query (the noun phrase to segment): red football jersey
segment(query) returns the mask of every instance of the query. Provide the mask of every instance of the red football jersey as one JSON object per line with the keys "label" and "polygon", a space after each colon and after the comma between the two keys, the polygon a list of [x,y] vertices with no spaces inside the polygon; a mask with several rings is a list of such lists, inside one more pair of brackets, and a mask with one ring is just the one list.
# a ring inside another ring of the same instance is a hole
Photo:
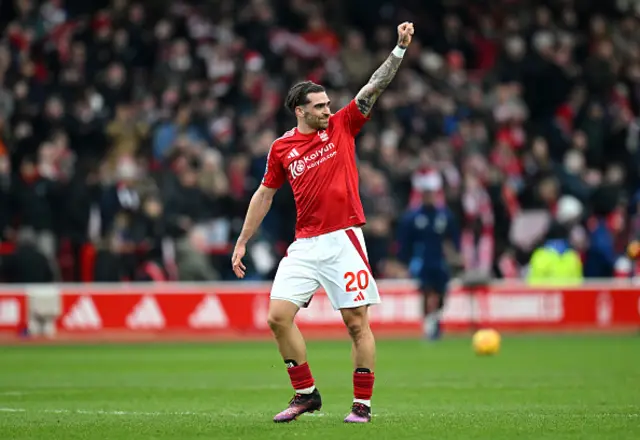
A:
{"label": "red football jersey", "polygon": [[265,173],[262,184],[270,188],[279,188],[286,179],[290,182],[294,195],[297,211],[296,238],[307,238],[354,226],[360,226],[366,222],[359,194],[359,179],[356,165],[355,144],[355,137],[369,118],[363,115],[352,100],[348,105],[331,116],[327,129],[308,134],[301,134],[295,127],[274,141],[269,152]]}

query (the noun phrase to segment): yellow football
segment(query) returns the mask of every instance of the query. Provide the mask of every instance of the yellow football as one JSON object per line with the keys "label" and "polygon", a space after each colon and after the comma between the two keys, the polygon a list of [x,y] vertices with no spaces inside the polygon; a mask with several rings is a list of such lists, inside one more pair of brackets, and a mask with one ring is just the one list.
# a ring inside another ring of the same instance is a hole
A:
{"label": "yellow football", "polygon": [[493,355],[499,352],[501,344],[501,337],[499,333],[492,329],[480,329],[473,336],[472,343],[473,349],[477,355]]}

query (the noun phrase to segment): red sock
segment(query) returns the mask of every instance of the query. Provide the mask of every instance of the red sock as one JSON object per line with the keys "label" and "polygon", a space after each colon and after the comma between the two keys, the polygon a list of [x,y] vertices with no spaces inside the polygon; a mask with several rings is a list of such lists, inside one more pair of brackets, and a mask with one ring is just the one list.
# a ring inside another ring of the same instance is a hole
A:
{"label": "red sock", "polygon": [[360,400],[371,400],[373,392],[374,381],[375,379],[374,372],[353,372],[354,398]]}
{"label": "red sock", "polygon": [[288,368],[287,371],[290,377],[291,383],[295,391],[304,390],[310,388],[314,386],[314,380],[311,373],[309,366],[306,361],[304,364]]}

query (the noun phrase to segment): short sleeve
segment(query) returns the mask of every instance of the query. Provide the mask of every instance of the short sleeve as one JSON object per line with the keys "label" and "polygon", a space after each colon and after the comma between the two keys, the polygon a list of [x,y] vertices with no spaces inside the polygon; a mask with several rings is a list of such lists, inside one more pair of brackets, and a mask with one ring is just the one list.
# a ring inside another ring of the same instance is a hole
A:
{"label": "short sleeve", "polygon": [[267,157],[267,162],[264,175],[262,180],[262,184],[270,188],[277,189],[281,187],[285,181],[285,174],[280,160],[277,154],[274,150],[274,144],[272,144]]}
{"label": "short sleeve", "polygon": [[369,121],[370,117],[363,115],[357,106],[355,100],[351,100],[349,104],[338,111],[334,116],[337,120],[345,129],[348,132],[355,137],[360,131],[366,122]]}

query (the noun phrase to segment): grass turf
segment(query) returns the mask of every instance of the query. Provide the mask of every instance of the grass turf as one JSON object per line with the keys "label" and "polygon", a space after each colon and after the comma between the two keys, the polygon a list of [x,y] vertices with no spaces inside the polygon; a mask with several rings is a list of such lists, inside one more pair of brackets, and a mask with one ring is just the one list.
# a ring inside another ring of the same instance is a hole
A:
{"label": "grass turf", "polygon": [[372,425],[346,425],[341,421],[348,411],[352,395],[349,342],[315,342],[309,344],[310,364],[325,403],[321,415],[305,415],[287,426],[272,423],[273,414],[284,408],[291,394],[285,369],[272,343],[110,345],[92,346],[36,346],[0,347],[0,439],[128,439],[277,439],[295,437],[310,439],[462,439],[512,440],[543,439],[640,439],[640,338],[636,336],[525,336],[503,338],[503,351],[494,358],[478,358],[471,353],[468,339],[448,339],[434,345],[420,341],[379,341]]}

